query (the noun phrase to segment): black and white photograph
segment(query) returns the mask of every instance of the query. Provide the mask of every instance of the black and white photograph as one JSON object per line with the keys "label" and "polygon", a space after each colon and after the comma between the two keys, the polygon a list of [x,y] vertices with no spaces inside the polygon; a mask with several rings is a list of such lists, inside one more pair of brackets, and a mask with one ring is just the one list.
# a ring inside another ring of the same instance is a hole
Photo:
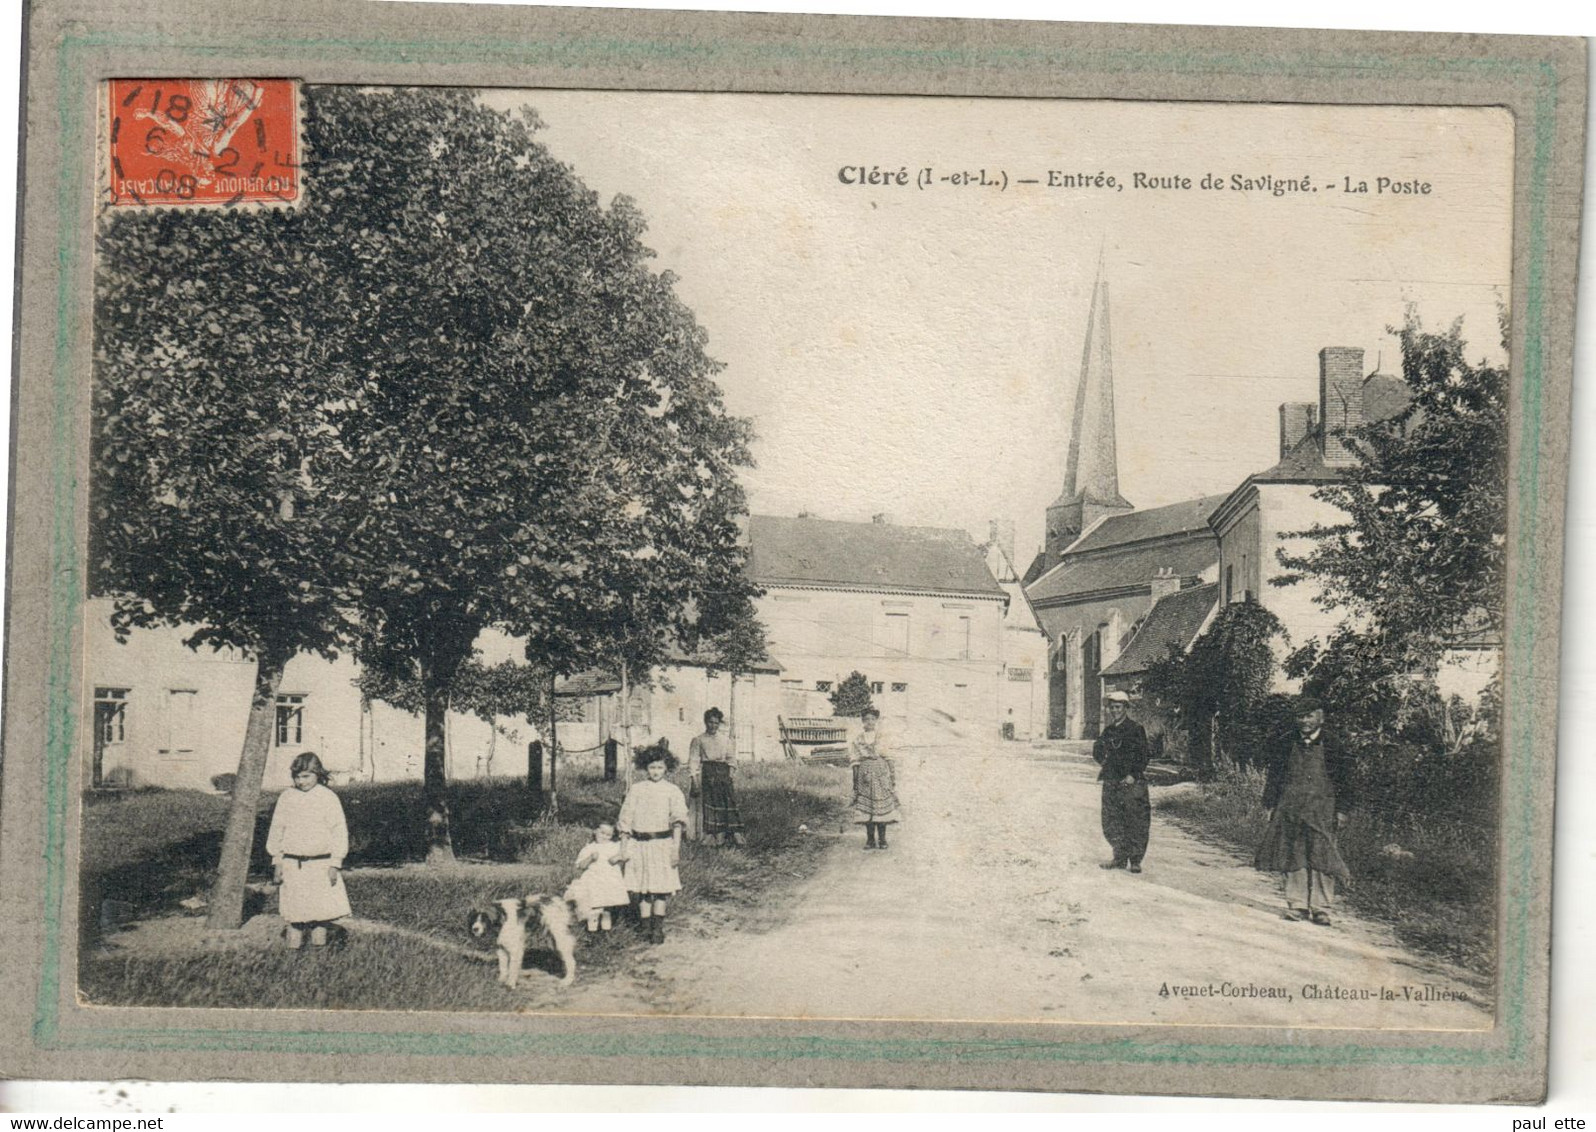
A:
{"label": "black and white photograph", "polygon": [[[1568,396],[1539,336],[1553,298],[1522,276],[1526,124],[1501,104],[950,95],[275,77],[277,70],[162,69],[88,81],[78,143],[93,155],[57,190],[90,225],[75,345],[75,424],[56,438],[76,512],[71,568],[54,573],[64,706],[42,787],[62,797],[63,890],[39,1002],[99,1019],[158,1011],[248,1048],[257,1018],[282,1052],[329,1049],[364,1026],[593,1025],[627,1049],[697,1026],[876,1027],[1021,1027],[1039,1043],[1168,1041],[1208,1028],[1238,1049],[1325,1040],[1363,1051],[1522,1034],[1545,1009],[1531,944],[1545,909],[1524,893],[1543,801],[1524,766],[1541,694],[1525,666],[1539,643],[1521,613],[1537,548],[1561,556],[1521,511],[1539,476],[1560,477],[1568,422],[1539,415]],[[1375,1053],[1370,1095],[1402,1097],[1404,1055]]]}
{"label": "black and white photograph", "polygon": [[[1464,1028],[1490,1026],[1503,588],[1511,130],[1501,111],[1183,106],[305,86],[303,202],[280,207],[106,206],[98,230],[85,778],[79,994],[96,1003]],[[492,916],[478,955],[462,927],[479,906]]]}

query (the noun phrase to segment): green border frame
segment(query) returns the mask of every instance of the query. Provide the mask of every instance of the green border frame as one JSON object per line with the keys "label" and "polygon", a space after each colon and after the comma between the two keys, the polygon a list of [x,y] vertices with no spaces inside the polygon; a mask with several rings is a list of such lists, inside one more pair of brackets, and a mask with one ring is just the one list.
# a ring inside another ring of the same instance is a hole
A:
{"label": "green border frame", "polygon": [[[1550,62],[1522,59],[1408,57],[1345,53],[1181,52],[982,46],[932,48],[691,42],[591,38],[549,42],[258,38],[218,45],[69,29],[59,46],[60,134],[64,169],[58,186],[58,282],[53,363],[53,489],[44,837],[44,956],[31,1028],[39,1048],[62,1050],[228,1051],[501,1057],[534,1054],[610,1057],[880,1061],[1044,1062],[1335,1067],[1414,1065],[1463,1068],[1522,1068],[1534,1044],[1526,1012],[1536,813],[1532,699],[1538,569],[1537,529],[1544,355],[1547,212],[1558,109],[1556,70]],[[1502,878],[1507,927],[1500,942],[1497,1028],[1507,1039],[1496,1048],[1464,1048],[1441,1044],[1295,1045],[1124,1040],[953,1040],[668,1034],[622,1031],[605,1034],[453,1033],[364,1030],[61,1027],[61,930],[65,891],[68,790],[81,708],[72,661],[72,637],[81,613],[83,568],[75,512],[78,495],[76,395],[78,291],[85,269],[73,220],[82,215],[95,158],[95,125],[84,112],[85,54],[96,49],[143,46],[195,58],[257,56],[270,68],[286,49],[301,58],[388,63],[498,63],[568,68],[620,63],[755,70],[800,62],[983,70],[1027,68],[1069,73],[1161,72],[1184,75],[1396,77],[1462,82],[1487,78],[1527,84],[1533,104],[1528,189],[1526,302],[1518,313],[1525,338],[1518,370],[1519,451],[1513,479],[1515,583],[1510,594],[1504,694],[1515,726],[1505,738],[1502,832],[1513,847]]]}

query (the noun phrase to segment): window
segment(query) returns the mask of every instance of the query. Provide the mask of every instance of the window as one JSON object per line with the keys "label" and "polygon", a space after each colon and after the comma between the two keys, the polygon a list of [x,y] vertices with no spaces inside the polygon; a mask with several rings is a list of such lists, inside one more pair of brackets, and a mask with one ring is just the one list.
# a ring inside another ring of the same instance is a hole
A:
{"label": "window", "polygon": [[1012,668],[1008,669],[1008,679],[1012,682],[1032,682],[1032,668]]}
{"label": "window", "polygon": [[957,659],[971,660],[971,646],[972,618],[967,615],[960,615],[955,628],[954,643]]}
{"label": "window", "polygon": [[907,691],[908,683],[900,682],[893,682],[891,686],[892,693],[903,693]]}
{"label": "window", "polygon": [[95,716],[96,738],[101,745],[125,741],[126,698],[131,689],[101,686],[95,688]]}
{"label": "window", "polygon": [[276,722],[275,745],[280,746],[300,746],[303,741],[303,717],[306,694],[282,694],[276,698]]}
{"label": "window", "polygon": [[818,680],[815,684],[815,689],[817,692],[828,693],[832,690],[833,682],[828,680]]}
{"label": "window", "polygon": [[909,651],[910,629],[910,618],[908,613],[886,612],[884,618],[882,644],[887,655],[907,655]]}
{"label": "window", "polygon": [[884,686],[883,682],[875,681],[870,684],[872,694],[881,694],[884,690]]}
{"label": "window", "polygon": [[1225,602],[1229,603],[1233,601],[1234,566],[1227,564],[1225,568]]}
{"label": "window", "polygon": [[195,734],[196,722],[194,705],[197,697],[197,689],[168,689],[166,717],[167,742],[163,752],[171,754],[192,754],[196,745]]}

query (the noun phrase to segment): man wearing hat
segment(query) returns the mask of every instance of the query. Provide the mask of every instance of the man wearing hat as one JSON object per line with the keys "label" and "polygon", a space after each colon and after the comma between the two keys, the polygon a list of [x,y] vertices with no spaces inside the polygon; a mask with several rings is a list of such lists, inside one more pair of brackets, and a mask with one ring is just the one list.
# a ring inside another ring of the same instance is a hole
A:
{"label": "man wearing hat", "polygon": [[1351,761],[1325,729],[1325,712],[1318,700],[1304,696],[1294,703],[1295,733],[1278,740],[1267,773],[1263,804],[1269,814],[1269,824],[1254,861],[1258,869],[1283,874],[1288,917],[1328,926],[1338,883],[1347,881],[1349,873],[1337,847],[1337,833],[1345,824],[1351,805]]}
{"label": "man wearing hat", "polygon": [[1149,756],[1147,736],[1142,725],[1129,717],[1130,696],[1120,690],[1105,696],[1110,721],[1094,744],[1093,757],[1101,766],[1098,780],[1102,783],[1101,818],[1103,832],[1113,851],[1113,858],[1100,867],[1107,869],[1127,868],[1130,872],[1139,873],[1148,842],[1150,829],[1150,799],[1145,774]]}

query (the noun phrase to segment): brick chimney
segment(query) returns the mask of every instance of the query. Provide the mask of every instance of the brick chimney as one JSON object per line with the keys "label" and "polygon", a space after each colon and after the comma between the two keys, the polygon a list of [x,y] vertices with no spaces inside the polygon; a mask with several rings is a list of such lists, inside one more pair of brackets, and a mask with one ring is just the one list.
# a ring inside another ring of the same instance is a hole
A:
{"label": "brick chimney", "polygon": [[989,543],[998,546],[1002,551],[1011,565],[1015,564],[1015,521],[1006,519],[994,519],[989,521]]}
{"label": "brick chimney", "polygon": [[1319,419],[1322,432],[1323,460],[1329,466],[1348,466],[1357,463],[1356,449],[1348,443],[1349,437],[1337,436],[1336,432],[1355,430],[1363,425],[1363,349],[1348,347],[1327,347],[1320,351],[1320,396]]}
{"label": "brick chimney", "polygon": [[1284,403],[1279,406],[1280,428],[1280,456],[1283,460],[1289,453],[1313,428],[1316,422],[1316,414],[1317,406],[1312,403]]}
{"label": "brick chimney", "polygon": [[1162,567],[1157,569],[1151,581],[1151,597],[1154,604],[1163,598],[1177,592],[1181,585],[1181,578],[1170,567]]}

